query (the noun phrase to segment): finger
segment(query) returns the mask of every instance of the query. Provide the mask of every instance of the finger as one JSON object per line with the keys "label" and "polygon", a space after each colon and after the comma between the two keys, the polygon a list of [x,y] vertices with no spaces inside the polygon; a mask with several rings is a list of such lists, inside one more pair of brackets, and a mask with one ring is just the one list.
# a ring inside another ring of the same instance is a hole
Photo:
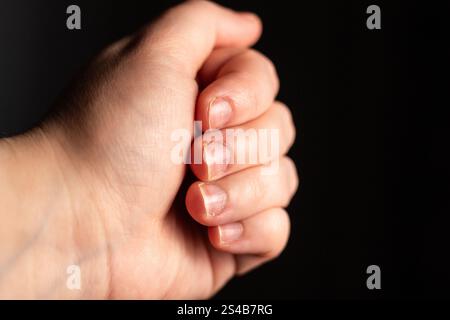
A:
{"label": "finger", "polygon": [[202,136],[195,139],[192,148],[192,160],[191,169],[198,178],[203,181],[212,181],[253,166],[270,163],[270,167],[264,166],[265,174],[273,173],[277,168],[279,156],[285,154],[289,149],[293,143],[295,138],[295,130],[290,109],[281,103],[277,102],[264,114],[260,117],[241,126],[215,131],[208,131]]}
{"label": "finger", "polygon": [[214,49],[213,51],[204,63],[199,71],[197,75],[197,79],[201,85],[203,89],[216,79],[221,68],[225,63],[235,56],[247,50],[247,48],[239,47],[226,47]]}
{"label": "finger", "polygon": [[[230,59],[219,69],[216,80],[214,81],[200,93],[197,103],[196,113],[196,119],[203,122],[205,130],[213,128],[218,129],[228,126],[238,125],[249,121],[256,118],[266,111],[273,103],[279,89],[279,80],[273,63],[266,57],[257,51],[249,49],[234,56]],[[211,73],[215,72],[211,69]]]}
{"label": "finger", "polygon": [[261,23],[258,17],[251,13],[239,13],[207,1],[187,1],[169,10],[157,21],[148,28],[143,39],[149,55],[158,57],[190,76],[194,77],[206,59],[216,47],[226,47],[230,46],[243,47],[253,45],[261,35]]}
{"label": "finger", "polygon": [[298,177],[295,165],[291,159],[284,157],[280,162],[280,167],[275,175],[263,175],[258,167],[250,168],[211,183],[195,182],[189,189],[186,196],[186,204],[188,211],[195,220],[200,223],[207,226],[214,226],[227,224],[243,220],[257,213],[272,207],[286,207],[291,199],[298,186]]}
{"label": "finger", "polygon": [[288,214],[285,210],[278,208],[274,208],[262,212],[240,222],[213,227],[209,227],[208,232],[211,244],[217,249],[229,253],[236,254],[237,267],[237,273],[243,273],[260,264],[268,261],[278,256],[282,251],[286,245],[289,236],[290,228],[290,222]]}

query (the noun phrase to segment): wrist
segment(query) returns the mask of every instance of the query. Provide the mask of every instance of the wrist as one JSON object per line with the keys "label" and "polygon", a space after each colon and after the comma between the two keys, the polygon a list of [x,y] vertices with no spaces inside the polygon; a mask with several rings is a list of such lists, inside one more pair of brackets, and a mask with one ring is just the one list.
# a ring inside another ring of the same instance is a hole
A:
{"label": "wrist", "polygon": [[[0,213],[0,297],[43,298],[101,298],[107,290],[107,252],[102,252],[106,239],[101,220],[88,196],[89,192],[80,185],[81,174],[75,170],[58,143],[47,136],[39,129],[29,134],[9,139],[0,139],[0,203],[3,208]],[[70,277],[79,275],[67,273],[73,265],[79,267],[80,288],[67,285]]]}

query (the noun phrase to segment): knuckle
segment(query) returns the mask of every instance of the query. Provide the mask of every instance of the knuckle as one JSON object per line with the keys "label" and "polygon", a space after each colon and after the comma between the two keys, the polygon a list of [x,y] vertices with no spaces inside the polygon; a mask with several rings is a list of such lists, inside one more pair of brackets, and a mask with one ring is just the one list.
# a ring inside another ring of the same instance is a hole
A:
{"label": "knuckle", "polygon": [[280,82],[278,72],[276,66],[272,60],[265,56],[263,56],[265,61],[266,67],[270,76],[271,80],[272,78],[274,88],[278,91],[280,84]]}
{"label": "knuckle", "polygon": [[270,227],[270,232],[272,240],[270,249],[264,256],[270,259],[273,259],[279,256],[283,251],[287,244],[289,238],[290,230],[290,221],[289,216],[285,210],[280,208],[276,208],[278,209],[273,209],[267,222]]}
{"label": "knuckle", "polygon": [[249,49],[247,53],[249,59],[253,59],[261,61],[261,64],[263,64],[266,70],[272,84],[276,89],[276,91],[278,91],[279,85],[279,77],[275,63],[268,57],[262,53],[254,49]]}
{"label": "knuckle", "polygon": [[280,175],[281,182],[279,183],[284,187],[279,189],[281,193],[280,197],[281,201],[281,206],[284,208],[288,206],[294,194],[298,187],[299,181],[296,168],[294,163],[291,159],[287,157],[283,157],[282,162],[283,171]]}
{"label": "knuckle", "polygon": [[280,122],[279,127],[282,128],[283,135],[282,133],[283,140],[284,138],[287,143],[287,149],[289,149],[293,144],[295,140],[296,134],[296,128],[294,122],[293,116],[291,110],[283,103],[277,101],[275,103],[279,112],[279,120]]}
{"label": "knuckle", "polygon": [[296,192],[299,186],[300,182],[299,174],[294,161],[290,158],[289,157],[285,157],[287,164],[288,168],[287,172],[289,183],[289,188],[291,195]]}
{"label": "knuckle", "polygon": [[293,174],[291,175],[290,176],[292,180],[291,185],[291,190],[292,194],[295,194],[299,188],[301,182],[301,178],[299,174],[295,164],[293,160],[289,158],[289,159],[292,164],[293,170]]}

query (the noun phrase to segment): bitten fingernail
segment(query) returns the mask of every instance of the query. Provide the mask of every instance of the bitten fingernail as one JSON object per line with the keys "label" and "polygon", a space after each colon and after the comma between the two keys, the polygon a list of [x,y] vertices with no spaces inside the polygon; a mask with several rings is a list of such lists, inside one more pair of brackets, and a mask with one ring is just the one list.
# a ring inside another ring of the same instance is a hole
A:
{"label": "bitten fingernail", "polygon": [[215,128],[214,129],[222,128],[231,118],[232,110],[231,104],[228,99],[222,98],[215,98],[210,104],[208,117],[209,123],[209,129]]}
{"label": "bitten fingernail", "polygon": [[230,223],[232,224],[223,225],[218,227],[220,241],[223,243],[228,243],[233,242],[237,240],[242,236],[244,229],[242,223]]}
{"label": "bitten fingernail", "polygon": [[204,157],[208,170],[208,178],[211,180],[216,178],[222,175],[227,169],[231,161],[231,152],[228,147],[221,143],[217,142],[212,142],[205,145],[204,150]]}
{"label": "bitten fingernail", "polygon": [[203,199],[206,212],[207,216],[216,216],[222,213],[226,205],[227,200],[227,196],[226,192],[216,185],[210,184],[201,183],[199,186]]}

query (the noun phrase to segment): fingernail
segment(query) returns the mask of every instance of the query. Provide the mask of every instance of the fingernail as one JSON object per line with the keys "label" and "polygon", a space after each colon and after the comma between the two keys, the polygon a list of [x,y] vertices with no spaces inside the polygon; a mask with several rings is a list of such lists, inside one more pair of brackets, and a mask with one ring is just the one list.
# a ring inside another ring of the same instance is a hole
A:
{"label": "fingernail", "polygon": [[203,197],[204,204],[206,211],[207,216],[216,216],[222,213],[226,205],[227,200],[227,196],[226,192],[216,185],[201,183],[199,186],[201,193]]}
{"label": "fingernail", "polygon": [[242,236],[243,232],[243,227],[242,223],[233,223],[231,224],[223,225],[218,227],[220,241],[223,243],[229,243],[237,240]]}
{"label": "fingernail", "polygon": [[208,168],[208,178],[212,179],[223,174],[226,170],[231,161],[231,153],[227,146],[222,143],[216,142],[212,142],[205,145],[204,150],[204,159]]}
{"label": "fingernail", "polygon": [[232,112],[231,104],[228,99],[222,98],[215,98],[210,104],[208,117],[209,123],[209,128],[215,128],[213,129],[221,128],[230,120]]}

